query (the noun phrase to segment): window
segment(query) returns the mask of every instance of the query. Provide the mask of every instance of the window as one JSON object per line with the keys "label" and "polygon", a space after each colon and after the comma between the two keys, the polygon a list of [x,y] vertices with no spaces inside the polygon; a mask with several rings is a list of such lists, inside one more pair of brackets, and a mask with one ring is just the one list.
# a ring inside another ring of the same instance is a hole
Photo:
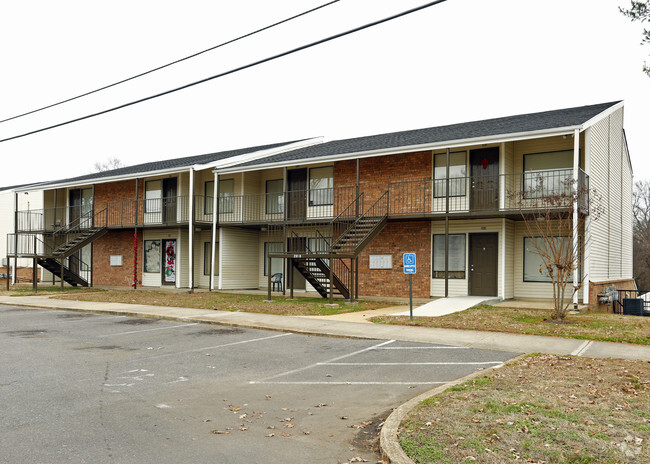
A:
{"label": "window", "polygon": [[[540,237],[533,238],[531,237],[524,237],[524,273],[523,277],[525,282],[553,282],[545,267],[542,257],[539,253],[535,243],[543,250],[547,250],[544,240]],[[570,237],[554,237],[553,240],[557,245],[561,255],[563,249],[567,252],[571,251]],[[573,282],[572,275],[567,282]]]}
{"label": "window", "polygon": [[161,240],[144,240],[144,267],[143,272],[148,273],[160,273],[161,253]]}
{"label": "window", "polygon": [[[204,257],[203,255],[204,263],[204,275],[210,276],[210,270],[212,257],[211,256],[211,242],[204,242]],[[215,270],[214,274],[215,276],[219,275],[219,252],[218,243],[217,241],[215,252]]]}
{"label": "window", "polygon": [[212,214],[213,212],[214,185],[214,181],[206,181],[204,189],[204,214]]}
{"label": "window", "polygon": [[333,166],[328,167],[311,168],[309,171],[309,206],[333,205]]}
{"label": "window", "polygon": [[[449,196],[464,196],[466,193],[466,178],[467,174],[466,159],[466,151],[454,152],[449,154]],[[447,157],[446,153],[434,154],[434,193],[435,197],[446,197],[446,169]]]}
{"label": "window", "polygon": [[[264,242],[264,275],[268,277],[268,255],[274,253],[282,253],[283,249],[282,242]],[[271,275],[278,273],[283,273],[283,258],[271,258]]]}
{"label": "window", "polygon": [[[449,279],[464,279],[466,266],[466,234],[449,234],[449,252],[448,275]],[[445,234],[437,234],[433,236],[433,278],[445,278]]]}
{"label": "window", "polygon": [[266,214],[280,214],[284,212],[284,197],[283,195],[284,183],[283,179],[278,179],[274,180],[266,180]]}
{"label": "window", "polygon": [[568,194],[570,186],[568,180],[572,178],[573,158],[573,150],[530,154],[525,154],[523,159],[524,165],[524,188],[527,198],[538,198],[543,196],[563,194]]}
{"label": "window", "polygon": [[145,184],[145,213],[160,213],[162,210],[162,180],[156,180],[154,181],[147,181]]}
{"label": "window", "polygon": [[219,181],[219,213],[233,213],[234,209],[234,179],[225,179]]}

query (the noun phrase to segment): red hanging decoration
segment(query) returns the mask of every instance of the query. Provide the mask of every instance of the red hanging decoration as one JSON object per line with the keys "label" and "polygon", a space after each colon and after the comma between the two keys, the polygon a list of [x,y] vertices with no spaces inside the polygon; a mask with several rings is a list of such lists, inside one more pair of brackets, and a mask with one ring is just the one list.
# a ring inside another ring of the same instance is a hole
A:
{"label": "red hanging decoration", "polygon": [[482,159],[481,162],[482,166],[484,170],[487,169],[488,164],[489,166],[490,160],[488,159]]}

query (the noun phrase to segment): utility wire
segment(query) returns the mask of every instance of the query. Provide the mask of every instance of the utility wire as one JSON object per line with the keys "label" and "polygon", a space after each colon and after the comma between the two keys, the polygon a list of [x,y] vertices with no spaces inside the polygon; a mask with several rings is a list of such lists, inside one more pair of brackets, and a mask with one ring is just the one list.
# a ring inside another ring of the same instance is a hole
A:
{"label": "utility wire", "polygon": [[35,134],[105,114],[150,100],[182,90],[259,65],[331,41],[360,31],[407,15],[447,1],[445,0],[436,0],[425,4],[367,24],[301,46],[227,71],[169,90],[133,101],[114,107],[60,123],[6,138],[0,139],[0,143]]}
{"label": "utility wire", "polygon": [[141,73],[132,76],[116,82],[76,96],[65,99],[55,103],[4,119],[0,120],[0,124],[9,121],[16,119],[45,110],[110,88],[144,76],[201,55],[208,52],[236,42],[290,21],[313,12],[340,1],[341,0],[334,0],[267,26],[217,45],[176,60]]}

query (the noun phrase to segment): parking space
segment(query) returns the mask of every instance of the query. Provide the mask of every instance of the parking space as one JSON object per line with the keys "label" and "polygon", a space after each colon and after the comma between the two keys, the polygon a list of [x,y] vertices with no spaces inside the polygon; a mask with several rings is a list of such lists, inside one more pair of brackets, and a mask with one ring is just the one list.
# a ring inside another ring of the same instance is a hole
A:
{"label": "parking space", "polygon": [[345,462],[356,456],[375,462],[379,455],[372,448],[378,425],[394,407],[427,390],[480,369],[498,365],[514,355],[510,353],[396,341],[334,338],[163,320],[0,306],[0,348],[4,357],[0,367],[0,395],[7,403],[0,421],[0,448],[7,462],[175,462],[179,460],[238,463],[271,462]]}

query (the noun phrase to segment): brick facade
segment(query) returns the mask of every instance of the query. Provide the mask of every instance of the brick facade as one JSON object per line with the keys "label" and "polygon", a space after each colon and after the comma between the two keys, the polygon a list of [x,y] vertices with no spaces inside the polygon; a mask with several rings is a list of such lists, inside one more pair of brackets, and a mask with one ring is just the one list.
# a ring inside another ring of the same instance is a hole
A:
{"label": "brick facade", "polygon": [[[129,287],[133,283],[134,265],[134,234],[133,230],[121,230],[117,231],[110,231],[106,234],[93,242],[93,285],[118,286],[124,286]],[[137,256],[137,266],[138,282],[142,282],[142,265],[143,233],[139,229],[137,240],[138,253]],[[110,255],[122,255],[122,266],[110,266]]]}
{"label": "brick facade", "polygon": [[[359,256],[359,295],[394,297],[408,297],[409,293],[408,276],[403,273],[403,253],[414,252],[417,256],[417,272],[413,277],[413,298],[430,298],[431,252],[430,221],[402,221],[388,223],[382,231]],[[392,255],[392,270],[369,269],[369,258],[370,254],[384,255],[388,254]]]}

